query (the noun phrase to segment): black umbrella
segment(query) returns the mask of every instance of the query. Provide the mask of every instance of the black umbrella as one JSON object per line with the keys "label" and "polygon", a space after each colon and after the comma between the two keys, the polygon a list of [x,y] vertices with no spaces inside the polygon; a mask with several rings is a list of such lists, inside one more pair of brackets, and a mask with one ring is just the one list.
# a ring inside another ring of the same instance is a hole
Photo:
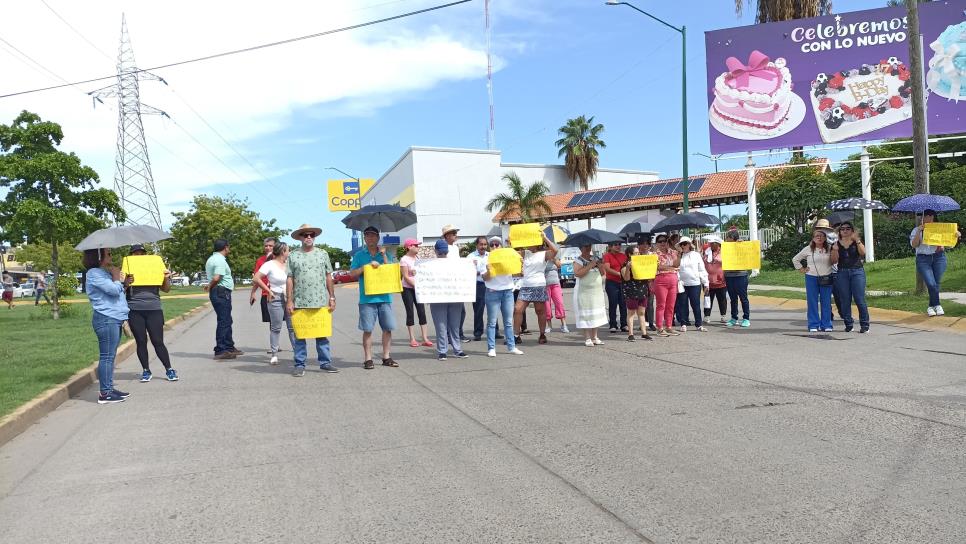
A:
{"label": "black umbrella", "polygon": [[397,232],[404,228],[417,222],[417,215],[410,210],[396,205],[388,205],[384,204],[365,206],[348,214],[342,221],[348,228],[359,231],[371,226],[378,228],[381,232]]}
{"label": "black umbrella", "polygon": [[614,242],[622,242],[623,240],[618,235],[598,229],[590,229],[580,232],[571,234],[560,244],[564,246],[578,247],[586,245],[603,244],[608,244]]}
{"label": "black umbrella", "polygon": [[643,217],[631,222],[622,227],[618,233],[620,236],[626,240],[637,239],[642,234],[650,234],[652,231],[652,227],[650,223],[641,221]]}
{"label": "black umbrella", "polygon": [[687,213],[677,214],[667,218],[659,222],[652,227],[652,232],[667,232],[673,230],[679,230],[689,228],[702,228],[720,223],[716,217],[700,212],[689,212]]}
{"label": "black umbrella", "polygon": [[880,201],[856,197],[849,198],[832,201],[826,207],[831,210],[889,210],[889,207]]}
{"label": "black umbrella", "polygon": [[836,226],[842,223],[847,221],[854,222],[855,218],[854,212],[850,210],[844,210],[842,211],[837,211],[832,213],[828,216],[826,218],[832,226]]}

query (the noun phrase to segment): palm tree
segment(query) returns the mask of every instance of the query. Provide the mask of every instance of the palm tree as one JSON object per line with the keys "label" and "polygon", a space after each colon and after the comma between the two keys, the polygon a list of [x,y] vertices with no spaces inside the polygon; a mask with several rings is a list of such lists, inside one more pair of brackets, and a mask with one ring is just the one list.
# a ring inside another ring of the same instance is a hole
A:
{"label": "palm tree", "polygon": [[490,212],[498,209],[501,220],[511,213],[519,214],[521,221],[527,223],[532,222],[537,216],[550,215],[552,211],[545,198],[550,192],[549,186],[542,181],[537,181],[526,187],[515,172],[508,172],[501,177],[507,184],[510,191],[497,194],[486,204],[485,209]]}
{"label": "palm tree", "polygon": [[753,0],[735,0],[735,11],[737,15],[741,16],[745,2],[750,6],[755,5],[756,18],[755,23],[763,23],[828,15],[832,9],[832,0]]}
{"label": "palm tree", "polygon": [[594,124],[594,116],[587,118],[582,115],[574,119],[568,119],[566,124],[558,129],[558,135],[563,136],[554,143],[558,148],[558,157],[565,157],[565,166],[568,176],[575,181],[579,181],[580,190],[587,190],[589,180],[596,176],[598,165],[598,148],[605,149],[606,143],[599,138],[604,129],[602,124]]}

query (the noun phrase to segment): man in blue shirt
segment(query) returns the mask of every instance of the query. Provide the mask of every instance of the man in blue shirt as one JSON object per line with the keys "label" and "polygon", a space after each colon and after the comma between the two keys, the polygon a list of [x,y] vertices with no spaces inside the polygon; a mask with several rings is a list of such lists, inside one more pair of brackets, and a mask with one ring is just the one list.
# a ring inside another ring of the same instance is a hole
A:
{"label": "man in blue shirt", "polygon": [[379,246],[379,230],[372,225],[363,230],[365,246],[353,256],[350,266],[350,275],[359,280],[359,329],[363,331],[364,369],[374,369],[374,363],[372,357],[372,333],[377,319],[382,331],[382,365],[392,367],[400,366],[390,357],[391,333],[395,326],[390,294],[365,295],[364,267],[370,266],[374,269],[394,261],[387,254],[385,248]]}
{"label": "man in blue shirt", "polygon": [[209,293],[209,298],[216,315],[217,322],[216,331],[216,344],[214,350],[214,359],[219,360],[232,359],[244,353],[234,347],[232,335],[232,304],[231,298],[234,285],[231,271],[226,258],[230,251],[228,240],[219,239],[214,242],[214,252],[206,262],[205,269],[210,282],[202,287]]}

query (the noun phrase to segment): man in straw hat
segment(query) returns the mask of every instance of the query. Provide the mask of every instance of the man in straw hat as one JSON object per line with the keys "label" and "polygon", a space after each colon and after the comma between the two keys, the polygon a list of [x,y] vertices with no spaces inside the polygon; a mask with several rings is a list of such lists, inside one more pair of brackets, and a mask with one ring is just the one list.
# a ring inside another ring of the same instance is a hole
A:
{"label": "man in straw hat", "polygon": [[[315,247],[315,242],[322,229],[304,224],[292,233],[291,237],[301,242],[300,250],[291,252],[288,261],[288,275],[286,289],[286,304],[289,314],[296,309],[314,309],[328,307],[331,313],[336,309],[336,300],[332,275],[333,270],[329,256],[325,250]],[[316,338],[315,342],[320,371],[334,373],[339,371],[332,363],[329,338]],[[293,346],[295,365],[293,376],[298,377],[304,376],[307,356],[307,339],[296,338]]]}
{"label": "man in straw hat", "polygon": [[386,251],[385,247],[379,247],[380,232],[375,226],[368,226],[363,231],[365,246],[354,254],[350,266],[350,274],[359,281],[359,328],[363,333],[364,369],[375,369],[372,354],[372,334],[377,320],[382,331],[382,366],[399,367],[398,363],[393,360],[390,354],[392,336],[391,332],[395,327],[395,320],[392,308],[392,294],[365,295],[364,267],[369,266],[375,269],[384,264],[392,263],[393,259]]}
{"label": "man in straw hat", "polygon": [[[441,238],[448,245],[448,251],[445,258],[461,258],[460,252],[460,248],[457,242],[459,228],[452,224],[447,224],[442,227]],[[459,331],[459,336],[462,342],[470,342],[471,340],[464,333],[464,327],[466,312],[464,303],[461,313]]]}

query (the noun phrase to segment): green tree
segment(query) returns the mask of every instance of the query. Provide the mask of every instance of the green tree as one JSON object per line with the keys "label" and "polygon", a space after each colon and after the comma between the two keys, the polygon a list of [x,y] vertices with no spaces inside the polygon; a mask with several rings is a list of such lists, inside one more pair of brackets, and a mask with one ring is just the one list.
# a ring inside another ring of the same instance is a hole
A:
{"label": "green tree", "polygon": [[[784,169],[758,191],[758,202],[760,219],[763,225],[800,233],[804,232],[809,221],[814,218],[825,214],[827,203],[841,196],[841,187],[837,179],[833,176],[819,172],[817,168],[803,166]],[[809,159],[794,159],[791,164],[807,164]]]}
{"label": "green tree", "polygon": [[545,199],[551,190],[543,181],[537,181],[526,187],[515,172],[507,172],[500,178],[507,183],[509,191],[497,194],[485,205],[485,209],[490,212],[498,210],[501,219],[513,214],[519,215],[522,222],[527,223],[532,222],[536,218],[553,212]]}
{"label": "green tree", "polygon": [[745,2],[750,6],[755,5],[755,22],[759,24],[771,22],[828,15],[832,9],[832,0],[735,0],[735,12],[739,17],[742,13]]}
{"label": "green tree", "polygon": [[594,116],[587,118],[582,115],[576,118],[567,120],[566,124],[558,129],[558,135],[563,136],[554,143],[558,149],[558,157],[564,157],[564,165],[567,173],[571,180],[578,181],[580,190],[587,190],[590,179],[596,177],[599,156],[598,148],[602,149],[607,146],[600,136],[604,129],[602,124],[594,124]]}
{"label": "green tree", "polygon": [[[0,223],[8,237],[33,242],[45,242],[50,244],[50,269],[54,272],[55,282],[60,275],[60,251],[65,243],[76,242],[91,232],[105,226],[111,217],[123,221],[125,216],[115,193],[109,189],[97,188],[98,175],[92,168],[83,165],[74,153],[66,153],[57,149],[64,137],[62,129],[57,123],[42,120],[37,114],[24,111],[9,125],[0,125],[0,187],[10,188],[0,206]],[[53,295],[52,314],[54,319],[60,319],[60,309],[58,291],[55,284],[51,289]]]}
{"label": "green tree", "polygon": [[[24,263],[32,263],[34,271],[42,273],[53,270],[52,255],[52,244],[40,241],[22,246],[17,251],[17,260]],[[81,261],[82,253],[69,246],[65,246],[58,249],[58,262],[61,273],[70,274],[83,271]]]}
{"label": "green tree", "polygon": [[261,254],[263,241],[267,237],[280,237],[287,233],[275,225],[275,218],[264,222],[255,211],[249,209],[247,200],[240,200],[233,196],[225,198],[215,196],[199,195],[193,199],[190,211],[172,213],[176,220],[171,229],[172,238],[161,243],[161,254],[167,259],[172,270],[186,274],[191,274],[203,270],[205,262],[212,252],[214,240],[221,238],[228,240],[231,247],[231,252],[228,259],[235,273],[248,274]]}
{"label": "green tree", "polygon": [[723,215],[721,219],[721,230],[724,231],[728,230],[732,225],[739,229],[744,230],[749,229],[749,220],[747,212],[742,214]]}
{"label": "green tree", "polygon": [[[877,162],[872,164],[871,175],[872,198],[881,201],[891,207],[899,200],[914,193],[914,176],[911,167],[903,163],[883,162]],[[850,163],[830,175],[839,182],[844,197],[858,197],[862,195],[861,178],[861,166],[857,163]]]}
{"label": "green tree", "polygon": [[320,249],[324,249],[328,254],[331,262],[334,268],[335,263],[341,263],[342,268],[348,268],[351,261],[351,257],[348,252],[340,248],[328,245],[329,244],[316,244]]}

